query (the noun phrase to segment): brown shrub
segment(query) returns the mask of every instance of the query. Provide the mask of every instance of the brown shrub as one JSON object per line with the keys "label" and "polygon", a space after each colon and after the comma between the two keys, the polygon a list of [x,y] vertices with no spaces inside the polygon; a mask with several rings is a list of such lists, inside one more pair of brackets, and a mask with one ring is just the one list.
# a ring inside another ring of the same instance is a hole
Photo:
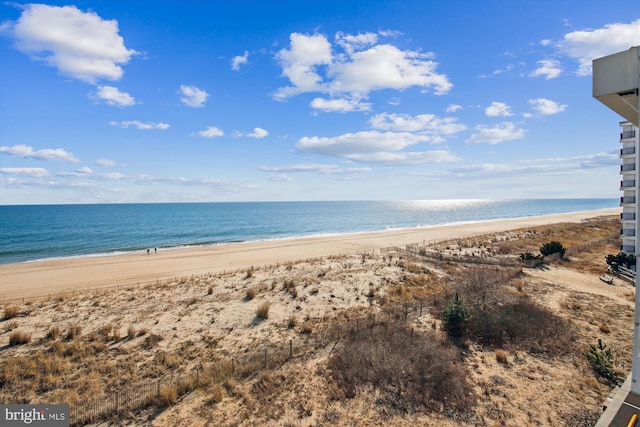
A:
{"label": "brown shrub", "polygon": [[20,315],[20,308],[16,306],[8,306],[4,308],[4,320],[9,320]]}
{"label": "brown shrub", "polygon": [[290,294],[293,298],[297,298],[297,289],[295,283],[292,279],[288,279],[287,281],[286,279],[283,286],[285,291]]}
{"label": "brown shrub", "polygon": [[289,328],[287,329],[294,329],[297,324],[297,319],[295,316],[291,316],[288,321],[287,327]]}
{"label": "brown shrub", "polygon": [[67,332],[66,339],[69,340],[73,340],[80,336],[82,329],[79,325],[74,325],[68,328],[70,329]]}
{"label": "brown shrub", "polygon": [[537,304],[526,295],[509,292],[505,286],[519,274],[519,269],[474,268],[467,271],[466,275],[459,279],[463,283],[458,290],[469,316],[463,328],[467,337],[480,344],[496,348],[503,348],[511,346],[534,353],[546,353],[556,355],[567,354],[573,350],[575,331],[570,321],[559,317],[546,307]]}
{"label": "brown shrub", "polygon": [[256,311],[256,317],[259,319],[268,319],[270,306],[269,302],[265,302],[258,307]]}
{"label": "brown shrub", "polygon": [[246,292],[245,300],[249,301],[254,299],[256,295],[256,290],[253,288],[249,288]]}
{"label": "brown shrub", "polygon": [[18,345],[25,344],[29,343],[31,340],[31,333],[25,331],[17,330],[13,330],[10,335],[9,340],[9,345],[12,346]]}
{"label": "brown shrub", "polygon": [[467,374],[459,354],[452,345],[440,341],[435,333],[418,333],[409,329],[403,323],[391,322],[387,324],[360,330],[348,335],[329,361],[331,377],[342,393],[337,398],[354,397],[360,387],[372,386],[381,392],[380,403],[405,413],[411,413],[417,410],[467,412],[473,403],[473,397],[468,394]]}
{"label": "brown shrub", "polygon": [[216,404],[222,401],[224,398],[226,394],[224,387],[223,388],[220,384],[216,384],[211,387],[210,392],[210,397],[207,402],[210,404]]}
{"label": "brown shrub", "polygon": [[177,387],[174,385],[167,385],[160,388],[160,396],[159,394],[160,401],[163,406],[169,406],[173,404],[177,401],[178,393]]}
{"label": "brown shrub", "polygon": [[52,340],[56,340],[60,335],[60,328],[56,325],[52,325],[47,332],[46,337],[48,339]]}
{"label": "brown shrub", "polygon": [[134,339],[136,335],[136,331],[134,325],[132,324],[130,324],[127,330],[127,336],[129,340]]}
{"label": "brown shrub", "polygon": [[599,330],[604,333],[610,333],[611,331],[608,325],[607,325],[603,323],[599,325]]}
{"label": "brown shrub", "polygon": [[496,361],[501,364],[505,365],[509,365],[507,354],[507,352],[503,350],[499,349],[498,348],[495,352]]}
{"label": "brown shrub", "polygon": [[3,327],[3,328],[5,332],[9,332],[17,328],[18,326],[18,322],[16,321],[9,321],[11,322],[7,322]]}

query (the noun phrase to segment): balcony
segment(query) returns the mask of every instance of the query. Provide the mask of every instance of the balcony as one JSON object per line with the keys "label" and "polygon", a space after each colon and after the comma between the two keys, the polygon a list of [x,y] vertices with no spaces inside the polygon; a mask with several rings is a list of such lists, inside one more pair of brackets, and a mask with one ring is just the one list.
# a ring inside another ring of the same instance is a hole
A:
{"label": "balcony", "polygon": [[636,217],[635,213],[624,213],[624,212],[620,214],[620,219],[623,220],[628,220],[633,221],[637,218]]}
{"label": "balcony", "polygon": [[630,163],[632,164],[624,164],[620,166],[620,171],[623,172],[631,171],[635,171],[635,163]]}
{"label": "balcony", "polygon": [[636,180],[622,180],[620,183],[620,189],[622,190],[631,188],[635,187],[636,182],[634,181]]}
{"label": "balcony", "polygon": [[620,203],[623,204],[635,204],[636,202],[636,197],[634,196],[624,196],[620,198]]}
{"label": "balcony", "polygon": [[620,247],[620,251],[624,252],[628,254],[634,254],[635,252],[635,246],[633,245],[627,245],[621,244]]}
{"label": "balcony", "polygon": [[623,132],[620,134],[620,138],[623,139],[634,138],[636,134],[635,130],[631,130],[633,131],[627,131]]}
{"label": "balcony", "polygon": [[636,147],[628,147],[620,149],[620,156],[630,155],[634,155],[636,151],[635,148]]}
{"label": "balcony", "polygon": [[621,229],[620,232],[620,234],[622,238],[627,237],[635,237],[636,233],[635,234],[635,229]]}

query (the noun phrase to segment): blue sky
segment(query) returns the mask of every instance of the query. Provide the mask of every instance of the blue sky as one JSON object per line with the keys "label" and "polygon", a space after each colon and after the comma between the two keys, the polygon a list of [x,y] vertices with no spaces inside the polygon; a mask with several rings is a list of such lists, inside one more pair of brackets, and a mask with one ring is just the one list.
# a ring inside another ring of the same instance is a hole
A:
{"label": "blue sky", "polygon": [[0,4],[0,204],[236,201],[614,197],[619,196],[619,117],[591,97],[591,59],[640,45],[640,13],[636,1],[280,1],[110,1],[49,2],[45,4],[9,3]]}

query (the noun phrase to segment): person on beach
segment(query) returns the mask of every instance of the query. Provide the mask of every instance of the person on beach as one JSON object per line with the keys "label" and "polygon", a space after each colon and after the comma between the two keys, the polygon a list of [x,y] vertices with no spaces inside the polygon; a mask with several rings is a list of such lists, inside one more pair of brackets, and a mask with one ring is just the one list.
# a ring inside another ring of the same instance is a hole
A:
{"label": "person on beach", "polygon": [[157,248],[158,247],[154,248],[155,254],[157,254]]}
{"label": "person on beach", "polygon": [[148,247],[147,251],[147,255],[151,254],[150,253],[150,249]]}

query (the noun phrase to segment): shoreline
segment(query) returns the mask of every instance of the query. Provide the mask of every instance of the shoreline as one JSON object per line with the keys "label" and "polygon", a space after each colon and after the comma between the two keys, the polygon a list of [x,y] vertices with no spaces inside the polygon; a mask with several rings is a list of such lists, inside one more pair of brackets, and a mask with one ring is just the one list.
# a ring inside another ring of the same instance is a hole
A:
{"label": "shoreline", "polygon": [[341,233],[333,235],[298,237],[240,242],[216,245],[164,249],[147,255],[146,251],[120,254],[88,256],[42,260],[0,265],[0,302],[24,298],[34,298],[70,292],[148,283],[175,277],[182,277],[262,266],[304,259],[377,250],[385,247],[452,239],[560,222],[576,222],[595,217],[620,214],[620,207],[598,210],[440,225],[419,226],[410,228],[369,232]]}

